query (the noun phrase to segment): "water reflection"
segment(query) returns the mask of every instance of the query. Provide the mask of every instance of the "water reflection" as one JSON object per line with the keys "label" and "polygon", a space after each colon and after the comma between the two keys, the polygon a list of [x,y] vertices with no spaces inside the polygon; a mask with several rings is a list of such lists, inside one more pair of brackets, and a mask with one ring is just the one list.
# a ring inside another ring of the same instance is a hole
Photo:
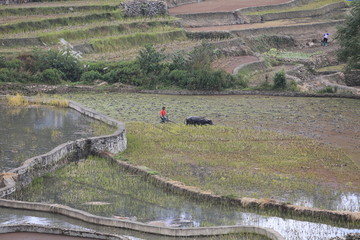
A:
{"label": "water reflection", "polygon": [[160,189],[137,175],[133,175],[125,172],[115,164],[103,159],[91,157],[85,161],[71,164],[43,178],[28,188],[23,190],[13,197],[19,200],[32,201],[62,204],[89,212],[93,214],[107,217],[134,220],[159,226],[182,227],[200,227],[224,225],[250,225],[274,229],[290,240],[321,240],[336,236],[341,236],[355,232],[360,232],[360,229],[353,229],[333,226],[326,224],[296,220],[285,217],[268,216],[242,209],[233,207],[192,200],[184,196],[175,195]]}
{"label": "water reflection", "polygon": [[321,196],[322,195],[317,195],[310,197],[302,196],[295,200],[294,199],[294,204],[303,206],[308,207],[316,207],[321,206],[325,209],[329,209],[341,211],[349,211],[356,212],[360,210],[360,194],[354,193],[347,193],[333,192],[331,196],[327,195]]}
{"label": "water reflection", "polygon": [[48,152],[55,147],[67,141],[87,137],[94,136],[94,130],[91,124],[97,121],[71,109],[47,107],[22,107],[10,108],[5,103],[0,101],[0,172],[7,171],[13,168],[19,167],[23,161],[31,157]]}

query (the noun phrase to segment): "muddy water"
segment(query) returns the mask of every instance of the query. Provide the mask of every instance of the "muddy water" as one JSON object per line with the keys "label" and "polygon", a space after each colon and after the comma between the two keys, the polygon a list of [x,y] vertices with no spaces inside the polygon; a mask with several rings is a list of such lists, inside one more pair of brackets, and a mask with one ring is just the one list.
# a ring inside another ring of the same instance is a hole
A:
{"label": "muddy water", "polygon": [[[355,229],[340,227],[332,225],[293,219],[283,216],[268,216],[242,209],[191,200],[184,196],[180,196],[169,193],[158,188],[136,175],[129,174],[123,171],[116,165],[104,159],[91,158],[68,166],[34,182],[29,188],[23,190],[13,197],[19,200],[56,203],[87,211],[93,214],[114,218],[123,218],[156,225],[175,227],[197,227],[227,225],[252,225],[274,229],[290,240],[306,240],[310,239],[317,240],[327,239],[331,237],[340,236],[353,232],[360,232],[360,228]],[[3,218],[7,223],[37,221],[52,224],[46,219],[32,219],[25,216],[9,220],[9,216]]]}
{"label": "muddy water", "polygon": [[76,111],[71,109],[47,107],[22,107],[10,108],[5,103],[0,101],[0,172],[9,170],[20,166],[23,161],[31,157],[46,153],[55,147],[70,140],[74,140],[80,138],[94,136],[95,126],[100,123]]}

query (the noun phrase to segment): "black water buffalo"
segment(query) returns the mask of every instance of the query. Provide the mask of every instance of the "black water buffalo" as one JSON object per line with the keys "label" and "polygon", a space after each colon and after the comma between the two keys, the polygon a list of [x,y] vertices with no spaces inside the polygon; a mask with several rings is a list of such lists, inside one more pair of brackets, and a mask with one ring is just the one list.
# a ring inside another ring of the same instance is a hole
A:
{"label": "black water buffalo", "polygon": [[185,119],[186,126],[187,125],[213,125],[213,124],[212,120],[209,120],[203,117],[196,116],[192,116]]}

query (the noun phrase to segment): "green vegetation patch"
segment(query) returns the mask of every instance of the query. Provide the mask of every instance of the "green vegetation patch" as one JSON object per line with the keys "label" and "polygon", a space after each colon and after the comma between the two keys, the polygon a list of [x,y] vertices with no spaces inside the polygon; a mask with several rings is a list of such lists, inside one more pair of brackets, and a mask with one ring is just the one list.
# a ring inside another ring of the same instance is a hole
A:
{"label": "green vegetation patch", "polygon": [[164,30],[176,29],[173,27],[171,27],[172,22],[168,21],[156,21],[152,22],[142,22],[126,23],[120,22],[104,24],[100,26],[91,27],[78,29],[71,29],[55,32],[51,32],[40,35],[40,39],[44,42],[49,43],[57,43],[60,38],[64,38],[68,41],[73,41],[83,39],[87,39],[107,36],[121,34],[127,35],[136,33],[137,32],[150,32],[152,31],[157,32],[160,30],[166,31]]}
{"label": "green vegetation patch", "polygon": [[321,186],[320,182],[326,182],[326,176],[338,176],[347,181],[352,181],[345,176],[344,169],[340,171],[332,165],[341,163],[345,165],[349,175],[356,174],[356,166],[341,152],[330,149],[312,140],[266,131],[259,131],[218,126],[196,127],[175,124],[161,125],[155,125],[143,123],[129,123],[127,126],[128,148],[121,156],[135,164],[149,166],[161,175],[184,183],[191,186],[196,186],[204,190],[209,190],[219,195],[228,196],[270,198],[276,196],[280,198],[290,191],[298,197],[302,195],[315,195],[317,191],[328,195],[333,191],[332,187]]}
{"label": "green vegetation patch", "polygon": [[138,33],[119,36],[104,38],[106,39],[94,39],[90,41],[91,44],[95,51],[96,52],[108,52],[142,46],[149,42],[164,43],[177,40],[186,40],[186,35],[184,29],[174,29],[176,30],[167,31],[143,33]]}
{"label": "green vegetation patch", "polygon": [[264,56],[272,57],[278,59],[296,59],[305,60],[310,58],[315,55],[319,54],[320,52],[307,53],[301,52],[297,52],[285,51],[274,48],[272,48],[264,54],[266,55]]}
{"label": "green vegetation patch", "polygon": [[121,19],[121,14],[117,11],[113,11],[115,12],[110,12],[96,13],[84,15],[67,17],[48,19],[42,19],[31,21],[20,21],[22,22],[0,25],[0,32],[4,35],[11,33],[14,33],[26,31],[32,31],[42,29],[52,28],[60,26],[68,26],[74,24],[87,23],[95,21],[98,21],[106,19],[110,20]]}
{"label": "green vegetation patch", "polygon": [[113,11],[118,9],[118,5],[90,5],[88,6],[70,6],[48,7],[40,7],[18,8],[8,8],[0,9],[0,15],[1,17],[10,16],[21,16],[38,15],[57,14],[72,13],[77,12],[98,11]]}

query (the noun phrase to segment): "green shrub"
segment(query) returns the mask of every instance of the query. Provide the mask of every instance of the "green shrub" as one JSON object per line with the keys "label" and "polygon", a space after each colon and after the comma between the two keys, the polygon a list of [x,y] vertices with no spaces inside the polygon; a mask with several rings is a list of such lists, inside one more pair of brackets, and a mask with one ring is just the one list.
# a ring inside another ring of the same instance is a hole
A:
{"label": "green shrub", "polygon": [[233,80],[232,76],[223,71],[211,71],[204,69],[200,69],[202,70],[197,70],[191,73],[191,77],[187,79],[186,86],[187,89],[192,90],[214,90],[218,91],[228,87],[232,86],[231,80],[232,82]]}
{"label": "green shrub", "polygon": [[64,50],[58,51],[52,50],[46,51],[38,50],[34,50],[33,55],[35,62],[35,66],[36,70],[41,72],[47,69],[56,69],[60,71],[64,74],[64,80],[68,81],[75,82],[79,80],[83,70],[80,61],[72,54],[70,50]]}
{"label": "green shrub", "polygon": [[297,81],[292,80],[289,85],[288,88],[288,90],[296,92],[299,92],[300,90],[297,83],[295,82]]}
{"label": "green shrub", "polygon": [[15,74],[14,70],[13,70],[6,68],[0,68],[0,82],[13,82],[15,78]]}
{"label": "green shrub", "polygon": [[186,56],[185,52],[182,51],[177,53],[172,57],[172,63],[169,64],[169,68],[171,71],[174,70],[186,70],[187,68],[187,62],[188,60]]}
{"label": "green shrub", "polygon": [[242,77],[238,75],[238,76],[235,77],[235,86],[239,88],[247,88],[249,85],[249,80],[246,78],[242,78]]}
{"label": "green shrub", "polygon": [[337,86],[327,86],[323,88],[318,91],[318,93],[336,93],[338,89]]}
{"label": "green shrub", "polygon": [[92,83],[96,80],[100,80],[102,79],[102,75],[97,71],[92,70],[90,71],[85,72],[81,75],[80,80],[81,82],[90,83]]}
{"label": "green shrub", "polygon": [[188,71],[176,69],[176,70],[171,71],[168,76],[168,80],[170,84],[181,87],[181,88],[185,88],[187,86],[188,80],[189,79],[191,78],[191,74]]}
{"label": "green shrub", "polygon": [[142,82],[140,75],[140,70],[139,65],[135,62],[130,62],[132,61],[128,62],[122,62],[118,64],[114,67],[110,71],[103,75],[103,80],[112,83],[120,82],[125,84],[129,84],[137,86],[141,86]]}
{"label": "green shrub", "polygon": [[274,84],[273,88],[276,89],[285,89],[286,87],[286,81],[285,72],[286,71],[282,70],[278,72],[277,72],[274,77],[273,80]]}
{"label": "green shrub", "polygon": [[204,69],[211,69],[211,63],[218,57],[219,53],[215,48],[214,45],[212,45],[206,42],[203,42],[200,46],[196,47],[192,50],[188,56],[187,65],[186,67],[191,71],[199,70]]}
{"label": "green shrub", "polygon": [[60,71],[56,69],[47,69],[42,72],[37,74],[36,77],[36,81],[41,83],[50,84],[60,84],[63,79],[64,74]]}
{"label": "green shrub", "polygon": [[0,68],[6,68],[15,69],[19,69],[21,65],[21,61],[18,59],[6,59],[4,56],[0,56]]}
{"label": "green shrub", "polygon": [[29,73],[25,72],[21,72],[16,69],[2,68],[0,68],[0,82],[21,82],[25,83],[26,82],[31,82],[35,80],[33,78]]}
{"label": "green shrub", "polygon": [[137,63],[139,64],[141,72],[146,75],[152,73],[157,74],[161,71],[162,67],[162,63],[161,63],[165,58],[165,56],[160,52],[156,51],[154,47],[153,46],[148,44],[149,45],[145,45],[145,47],[139,51],[139,53],[137,57]]}

